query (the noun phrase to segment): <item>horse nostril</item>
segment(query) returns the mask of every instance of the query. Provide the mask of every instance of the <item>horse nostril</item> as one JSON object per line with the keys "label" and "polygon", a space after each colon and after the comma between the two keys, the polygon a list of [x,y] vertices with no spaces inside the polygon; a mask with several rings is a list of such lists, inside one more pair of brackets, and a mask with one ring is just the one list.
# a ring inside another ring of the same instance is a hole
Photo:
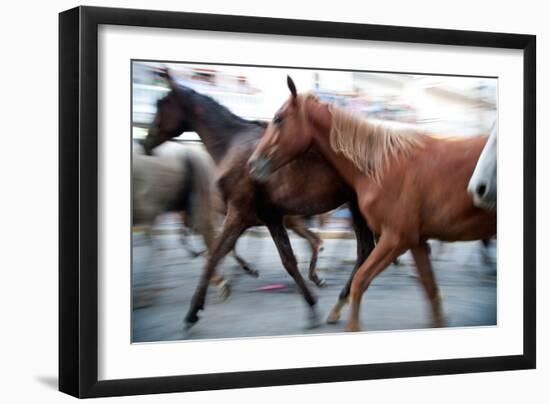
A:
{"label": "horse nostril", "polygon": [[476,188],[476,192],[478,196],[482,197],[484,196],[487,189],[486,185],[485,184],[481,184]]}

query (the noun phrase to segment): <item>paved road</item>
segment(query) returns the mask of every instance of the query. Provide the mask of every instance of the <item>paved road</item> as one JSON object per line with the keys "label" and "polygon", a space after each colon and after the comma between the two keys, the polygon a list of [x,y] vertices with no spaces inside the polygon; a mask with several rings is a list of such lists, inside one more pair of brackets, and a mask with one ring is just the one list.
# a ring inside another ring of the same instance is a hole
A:
{"label": "paved road", "polygon": [[[209,290],[205,311],[200,313],[201,319],[185,338],[190,339],[205,339],[343,332],[348,311],[344,309],[342,321],[335,325],[324,324],[313,330],[305,330],[307,311],[306,304],[294,283],[283,268],[271,239],[246,233],[238,242],[238,251],[260,274],[260,278],[253,278],[243,273],[231,257],[225,258],[219,270],[231,282],[232,294],[224,301],[213,286]],[[133,342],[142,342],[179,340],[183,338],[182,320],[196,286],[205,261],[203,257],[193,258],[182,248],[176,235],[170,233],[156,236],[152,248],[140,234],[134,234],[133,261]],[[434,271],[443,296],[443,305],[448,327],[496,325],[496,270],[494,264],[486,263],[481,254],[481,242],[468,243],[436,244],[432,248]],[[411,256],[405,254],[398,265],[392,265],[377,277],[363,298],[361,316],[363,329],[370,331],[426,328],[431,326],[429,307],[414,273]],[[320,313],[325,317],[334,303],[351,270],[355,253],[355,239],[330,239],[325,241],[325,250],[321,253],[318,264],[319,273],[327,282],[327,286],[320,289],[308,282],[314,292],[319,298]],[[310,256],[308,246],[303,240],[291,236],[291,242],[297,255],[300,267],[305,277]],[[191,241],[199,250],[201,241],[192,235]],[[494,246],[489,251],[494,263],[495,252]]]}

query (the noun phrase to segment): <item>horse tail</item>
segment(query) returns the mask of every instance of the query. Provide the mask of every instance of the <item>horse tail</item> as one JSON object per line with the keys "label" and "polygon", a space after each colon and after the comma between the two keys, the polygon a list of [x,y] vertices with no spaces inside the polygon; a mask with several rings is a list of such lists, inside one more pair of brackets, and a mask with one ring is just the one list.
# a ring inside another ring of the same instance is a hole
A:
{"label": "horse tail", "polygon": [[214,207],[215,190],[214,173],[215,167],[209,155],[199,149],[189,148],[185,155],[186,183],[187,188],[186,192],[187,198],[186,209],[192,228],[203,236],[209,251],[215,238],[213,220],[215,215],[213,211]]}

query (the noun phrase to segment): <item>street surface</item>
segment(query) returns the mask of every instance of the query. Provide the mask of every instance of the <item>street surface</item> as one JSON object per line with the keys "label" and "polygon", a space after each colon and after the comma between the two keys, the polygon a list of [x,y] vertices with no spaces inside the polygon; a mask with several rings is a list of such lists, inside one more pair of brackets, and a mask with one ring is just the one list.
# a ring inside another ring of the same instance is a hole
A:
{"label": "street surface", "polygon": [[[238,241],[237,251],[261,275],[257,279],[244,273],[230,255],[226,258],[217,269],[231,284],[231,295],[224,301],[214,286],[209,287],[205,310],[199,313],[200,321],[184,336],[182,322],[205,263],[204,256],[193,257],[182,247],[176,231],[157,232],[151,244],[140,232],[134,232],[132,288],[133,298],[133,342],[146,342],[188,339],[206,339],[332,333],[343,332],[349,309],[344,309],[339,323],[330,326],[324,321],[319,328],[306,329],[308,308],[302,296],[282,265],[273,242],[260,227],[244,234]],[[432,258],[435,275],[441,291],[447,327],[496,325],[496,290],[495,241],[487,250],[488,260],[483,257],[481,242],[443,244],[432,243]],[[399,258],[399,265],[392,265],[376,278],[363,297],[361,314],[362,326],[365,331],[431,328],[431,318],[429,306],[415,272],[411,256],[407,253]],[[318,271],[328,284],[320,289],[307,280],[311,289],[319,298],[319,311],[325,321],[351,271],[355,257],[355,239],[343,238],[325,238],[325,249],[319,256]],[[303,276],[306,280],[310,255],[309,244],[291,233],[291,241]],[[203,249],[201,241],[197,236],[188,236],[188,242],[197,250]]]}

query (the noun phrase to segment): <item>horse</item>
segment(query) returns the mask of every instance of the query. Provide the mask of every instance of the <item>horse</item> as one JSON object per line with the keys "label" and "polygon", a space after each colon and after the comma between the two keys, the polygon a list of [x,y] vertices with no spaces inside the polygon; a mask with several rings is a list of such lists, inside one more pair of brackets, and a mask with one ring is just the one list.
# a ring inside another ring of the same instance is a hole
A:
{"label": "horse", "polygon": [[497,197],[497,128],[496,121],[491,130],[489,138],[480,156],[467,187],[468,192],[472,195],[476,206],[486,209],[496,209]]}
{"label": "horse", "polygon": [[[353,278],[350,293],[351,311],[346,331],[360,331],[359,310],[362,296],[376,276],[388,266],[394,259],[407,250],[411,250],[422,285],[431,304],[434,326],[444,326],[444,321],[438,287],[434,277],[428,252],[427,240],[432,238],[447,241],[460,241],[486,239],[496,235],[496,212],[484,210],[475,206],[465,189],[487,140],[486,136],[466,138],[445,138],[432,136],[417,129],[393,127],[386,123],[377,123],[332,104],[323,103],[311,93],[298,95],[294,82],[288,76],[287,81],[291,96],[275,114],[264,135],[248,162],[250,173],[259,181],[266,181],[312,147],[316,147],[338,172],[343,180],[355,190],[360,211],[373,233],[378,236],[378,241],[373,251],[361,265]],[[348,299],[339,299],[329,315],[329,320],[337,321]]]}
{"label": "horse", "polygon": [[[138,225],[147,229],[146,234],[150,238],[150,231],[159,215],[168,212],[178,213],[182,222],[202,236],[208,252],[212,250],[216,234],[216,225],[215,221],[217,205],[220,198],[214,182],[214,166],[209,155],[197,147],[176,146],[170,155],[152,156],[144,155],[138,148],[134,148],[132,159],[132,221],[134,226]],[[217,286],[222,297],[228,297],[230,289],[228,284],[221,275],[214,275],[210,281]],[[258,277],[257,271],[252,270],[248,264],[233,249],[232,255],[246,273],[252,276]]]}
{"label": "horse", "polygon": [[[321,154],[313,149],[265,182],[259,184],[248,171],[247,162],[264,134],[266,124],[258,121],[249,121],[237,116],[211,98],[177,83],[168,70],[164,69],[159,74],[168,83],[169,93],[157,102],[157,111],[143,144],[147,151],[185,131],[195,131],[201,138],[207,150],[214,160],[218,170],[217,182],[227,206],[227,214],[220,236],[210,256],[184,319],[184,330],[188,331],[199,319],[198,312],[203,309],[209,280],[219,262],[233,246],[243,232],[253,226],[266,225],[279,253],[283,266],[296,283],[309,307],[307,327],[312,328],[320,324],[316,303],[317,299],[301,277],[285,226],[292,224],[284,221],[291,215],[314,215],[328,211],[348,202],[354,218],[354,227],[358,243],[358,263],[363,261],[373,248],[373,237],[357,207],[353,190],[343,182]],[[319,243],[315,241],[309,273],[310,279],[319,286],[323,282],[315,272],[316,251]],[[343,298],[348,295],[352,276],[358,266],[357,263],[341,293]],[[304,229],[292,228],[304,237],[309,237],[304,225]],[[319,178],[312,184],[312,178]]]}

